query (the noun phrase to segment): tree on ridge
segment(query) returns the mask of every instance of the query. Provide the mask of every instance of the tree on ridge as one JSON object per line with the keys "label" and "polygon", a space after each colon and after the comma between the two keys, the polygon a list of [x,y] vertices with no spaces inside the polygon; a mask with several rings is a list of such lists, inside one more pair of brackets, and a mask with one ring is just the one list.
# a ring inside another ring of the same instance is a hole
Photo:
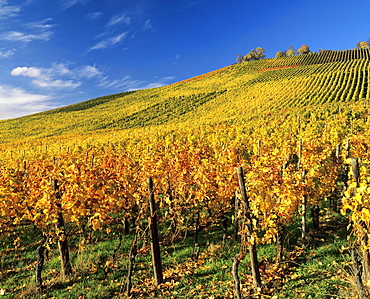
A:
{"label": "tree on ridge", "polygon": [[293,56],[297,54],[297,53],[293,47],[294,46],[290,46],[288,50],[286,52],[286,56]]}
{"label": "tree on ridge", "polygon": [[301,54],[307,54],[311,53],[311,52],[308,45],[307,44],[303,44],[298,50],[298,53]]}
{"label": "tree on ridge", "polygon": [[354,49],[368,49],[370,48],[369,43],[370,42],[361,41],[363,42],[359,42],[356,44],[356,48]]}

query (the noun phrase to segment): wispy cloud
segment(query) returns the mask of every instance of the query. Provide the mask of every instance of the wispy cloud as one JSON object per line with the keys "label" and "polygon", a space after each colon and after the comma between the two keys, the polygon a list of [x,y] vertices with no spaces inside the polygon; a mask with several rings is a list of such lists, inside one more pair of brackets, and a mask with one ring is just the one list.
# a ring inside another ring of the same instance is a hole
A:
{"label": "wispy cloud", "polygon": [[107,77],[104,77],[98,85],[99,87],[108,88],[119,89],[132,90],[139,89],[139,86],[143,84],[145,82],[143,81],[131,79],[133,78],[129,75],[127,75],[121,79],[117,79],[111,80]]}
{"label": "wispy cloud", "polygon": [[143,28],[141,29],[146,30],[148,30],[152,28],[153,27],[151,23],[151,20],[147,20],[144,24]]}
{"label": "wispy cloud", "polygon": [[153,82],[149,83],[145,85],[140,89],[143,89],[154,88],[161,87],[168,84],[172,81],[176,79],[175,78],[174,76],[169,76],[167,77],[159,78]]}
{"label": "wispy cloud", "polygon": [[98,12],[88,13],[90,14],[86,15],[86,19],[93,20],[100,18],[104,13],[100,11],[96,11]]}
{"label": "wispy cloud", "polygon": [[91,0],[59,0],[59,1],[64,9],[67,9],[79,3],[85,4],[86,3],[90,1]]}
{"label": "wispy cloud", "polygon": [[102,75],[102,73],[94,66],[87,65],[79,68],[74,69],[74,73],[75,72],[77,76],[90,79],[94,77],[98,77]]}
{"label": "wispy cloud", "polygon": [[52,97],[40,94],[34,94],[27,92],[23,89],[5,85],[0,85],[0,104],[1,108],[0,113],[0,119],[5,119],[14,118],[31,114],[50,109],[56,108],[55,104],[52,103]]}
{"label": "wispy cloud", "polygon": [[195,1],[195,2],[190,3],[185,6],[185,8],[188,8],[196,5],[200,2],[199,1]]}
{"label": "wispy cloud", "polygon": [[37,40],[41,40],[45,41],[49,40],[52,33],[50,32],[44,32],[39,34],[25,33],[17,31],[10,31],[4,33],[0,35],[0,39],[2,40],[11,41],[16,41],[28,43],[29,42]]}
{"label": "wispy cloud", "polygon": [[158,78],[152,82],[150,82],[143,80],[138,80],[134,79],[129,75],[127,75],[121,79],[109,80],[109,78],[107,77],[102,78],[101,83],[100,81],[99,87],[115,89],[120,89],[126,91],[130,91],[135,90],[152,88],[159,87],[169,84],[169,82],[175,79],[175,77],[168,77]]}
{"label": "wispy cloud", "polygon": [[70,69],[69,67],[64,64],[55,63],[49,68],[25,67],[17,67],[12,70],[11,73],[12,76],[20,76],[32,78],[31,83],[36,86],[42,88],[70,89],[74,89],[82,85],[81,79],[85,78],[90,79],[94,77],[101,76],[101,72],[94,66],[87,65]]}
{"label": "wispy cloud", "polygon": [[27,23],[26,26],[27,27],[32,28],[30,29],[35,29],[39,30],[44,31],[48,30],[53,27],[57,25],[53,24],[46,24],[51,21],[52,21],[52,18],[48,18],[40,21]]}
{"label": "wispy cloud", "polygon": [[122,42],[127,36],[130,30],[122,31],[122,28],[126,28],[130,25],[132,21],[130,16],[128,16],[125,12],[121,12],[121,13],[113,15],[108,21],[104,27],[104,31],[96,36],[97,40],[101,40],[87,50],[88,53],[94,50],[100,50],[110,48]]}
{"label": "wispy cloud", "polygon": [[18,13],[23,9],[19,6],[14,6],[8,5],[8,1],[6,0],[0,0],[0,20],[8,19],[14,17],[18,15]]}
{"label": "wispy cloud", "polygon": [[49,18],[44,20],[37,22],[28,23],[24,25],[28,30],[30,32],[12,31],[8,31],[0,34],[0,40],[29,43],[29,42],[38,40],[41,41],[48,41],[53,33],[50,29],[56,25],[52,24],[46,24],[53,19]]}
{"label": "wispy cloud", "polygon": [[12,56],[13,54],[14,56],[15,50],[6,50],[0,49],[0,58],[7,58]]}
{"label": "wispy cloud", "polygon": [[107,24],[107,27],[113,26],[117,25],[122,24],[128,25],[131,24],[131,18],[126,15],[126,13],[121,13],[116,15],[115,15],[111,18]]}
{"label": "wispy cloud", "polygon": [[175,61],[172,63],[176,65],[177,64],[179,59],[181,58],[181,54],[177,53],[175,56]]}
{"label": "wispy cloud", "polygon": [[89,49],[88,52],[95,50],[105,49],[113,46],[123,41],[126,37],[129,32],[128,31],[111,37],[109,37],[101,41]]}

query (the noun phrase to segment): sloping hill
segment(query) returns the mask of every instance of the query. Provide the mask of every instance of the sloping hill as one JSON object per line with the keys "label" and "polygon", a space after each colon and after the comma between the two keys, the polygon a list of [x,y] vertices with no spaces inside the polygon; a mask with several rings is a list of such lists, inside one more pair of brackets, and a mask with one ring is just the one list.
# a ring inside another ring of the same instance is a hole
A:
{"label": "sloping hill", "polygon": [[22,138],[30,139],[87,132],[104,129],[124,129],[183,122],[194,124],[215,123],[250,119],[262,114],[277,114],[286,113],[294,109],[297,114],[305,113],[309,110],[324,107],[334,107],[350,101],[356,101],[370,98],[369,79],[369,65],[370,50],[331,51],[288,57],[267,59],[232,65],[216,71],[163,87],[117,94],[90,100],[85,102],[21,118],[0,122],[0,143]]}
{"label": "sloping hill", "polygon": [[[305,55],[241,63],[164,87],[112,95],[33,115],[0,123],[0,255],[2,259],[0,293],[7,298],[122,298],[127,274],[128,288],[134,298],[232,298],[237,291],[240,280],[242,296],[246,298],[356,298],[355,291],[349,282],[353,280],[351,262],[351,251],[358,246],[364,272],[370,273],[367,256],[369,252],[370,203],[368,191],[370,187],[369,65],[369,50],[358,50]],[[148,232],[154,218],[158,220],[165,283],[157,287],[152,278]],[[257,288],[246,254],[247,248],[255,254],[257,249],[263,288]],[[153,217],[148,198],[153,195],[158,208]],[[50,256],[43,261],[42,254],[48,247]],[[240,264],[240,279],[235,276],[238,260]],[[66,267],[74,271],[66,278]],[[248,195],[235,191],[246,189]],[[35,281],[35,266],[39,277]],[[35,263],[35,251],[39,258]]]}

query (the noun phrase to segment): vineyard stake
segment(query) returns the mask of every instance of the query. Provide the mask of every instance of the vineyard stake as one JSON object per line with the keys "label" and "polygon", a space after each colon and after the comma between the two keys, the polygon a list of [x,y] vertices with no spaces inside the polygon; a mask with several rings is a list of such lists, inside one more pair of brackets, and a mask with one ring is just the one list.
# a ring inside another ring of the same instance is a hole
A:
{"label": "vineyard stake", "polygon": [[[65,224],[63,216],[61,209],[61,204],[57,203],[56,205],[58,209],[57,216],[57,221],[55,225],[58,238],[58,241],[57,241],[60,253],[61,263],[61,271],[63,277],[68,276],[72,274],[72,269],[70,261],[69,252],[69,248],[67,238],[65,232]],[[61,199],[61,195],[59,191],[58,181],[55,179],[52,181],[53,185],[53,190],[57,201]]]}
{"label": "vineyard stake", "polygon": [[349,158],[350,156],[350,141],[351,140],[347,139],[346,144],[346,149],[345,147],[346,154],[346,158]]}
{"label": "vineyard stake", "polygon": [[360,180],[360,176],[359,163],[358,158],[350,158],[350,162],[352,171],[353,178],[356,183],[356,187],[359,187]]}
{"label": "vineyard stake", "polygon": [[351,257],[353,265],[353,269],[355,278],[355,282],[358,290],[360,299],[364,299],[368,298],[366,294],[366,293],[362,278],[362,267],[355,247],[354,246],[351,250]]}
{"label": "vineyard stake", "polygon": [[234,242],[236,242],[238,241],[239,219],[239,200],[238,191],[235,192],[234,210]]}
{"label": "vineyard stake", "polygon": [[340,143],[336,145],[335,156],[338,162],[340,160],[341,150],[341,145]]}
{"label": "vineyard stake", "polygon": [[301,138],[299,141],[298,155],[298,159],[297,168],[299,169],[302,163],[302,154],[303,142]]}
{"label": "vineyard stake", "polygon": [[152,255],[153,267],[155,282],[157,286],[163,283],[162,262],[161,264],[160,248],[158,231],[157,222],[157,214],[154,197],[153,186],[153,181],[151,177],[148,177],[147,181],[148,183],[149,207],[150,205],[150,216],[149,220],[151,240],[151,247]]}
{"label": "vineyard stake", "polygon": [[129,262],[128,273],[126,279],[126,296],[129,297],[131,296],[132,280],[132,274],[134,269],[134,265],[137,253],[137,244],[138,234],[137,231],[129,253]]}
{"label": "vineyard stake", "polygon": [[[351,195],[353,198],[356,194],[357,190],[356,190],[360,185],[360,174],[359,159],[357,158],[350,158],[350,162],[353,178],[356,184],[356,188],[355,188],[351,191]],[[365,248],[362,249],[362,264],[364,277],[366,281],[370,279],[370,254],[369,250]],[[365,246],[367,246],[368,242],[368,236],[365,232],[362,237],[361,239],[361,243]],[[363,227],[364,231],[368,231],[365,223],[364,223],[360,225]]]}
{"label": "vineyard stake", "polygon": [[[307,233],[306,228],[307,230],[306,223],[306,218],[307,200],[307,194],[303,194],[302,197],[302,219],[301,234],[302,242],[304,246],[306,242],[306,237]],[[305,179],[307,172],[306,170],[303,170],[302,175],[302,180]]]}
{"label": "vineyard stake", "polygon": [[254,287],[257,292],[261,286],[261,279],[259,269],[257,254],[256,246],[253,241],[252,238],[254,232],[253,227],[253,221],[250,209],[249,202],[246,191],[244,176],[243,169],[242,167],[237,167],[237,172],[240,190],[242,197],[242,202],[244,209],[245,215],[247,219],[246,228],[247,226],[247,237],[249,245],[249,251],[251,263],[252,272],[253,280]]}
{"label": "vineyard stake", "polygon": [[36,249],[37,260],[36,269],[36,284],[37,288],[41,291],[44,289],[43,284],[42,276],[42,272],[44,264],[45,258],[45,253],[47,250],[46,246],[45,245],[47,241],[47,239],[46,235],[43,235],[44,240],[43,240],[41,245]]}
{"label": "vineyard stake", "polygon": [[241,288],[240,280],[238,272],[239,265],[241,260],[241,258],[240,254],[237,254],[235,257],[231,258],[232,262],[232,273],[234,280],[234,285],[236,297],[238,299],[242,299]]}

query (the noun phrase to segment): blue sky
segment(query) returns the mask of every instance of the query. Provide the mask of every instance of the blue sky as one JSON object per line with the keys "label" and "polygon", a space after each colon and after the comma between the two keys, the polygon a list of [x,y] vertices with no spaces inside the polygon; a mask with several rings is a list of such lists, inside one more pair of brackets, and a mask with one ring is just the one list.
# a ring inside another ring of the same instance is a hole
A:
{"label": "blue sky", "polygon": [[237,54],[246,55],[252,48],[263,47],[268,57],[274,57],[276,52],[288,49],[291,44],[296,50],[303,44],[308,44],[315,53],[319,48],[337,50],[353,49],[358,41],[367,41],[370,37],[370,0],[360,0],[353,2],[346,0],[258,1],[236,0],[42,0],[0,0],[0,119],[12,118],[71,104],[105,95],[131,90],[162,86],[211,71],[234,63]]}

